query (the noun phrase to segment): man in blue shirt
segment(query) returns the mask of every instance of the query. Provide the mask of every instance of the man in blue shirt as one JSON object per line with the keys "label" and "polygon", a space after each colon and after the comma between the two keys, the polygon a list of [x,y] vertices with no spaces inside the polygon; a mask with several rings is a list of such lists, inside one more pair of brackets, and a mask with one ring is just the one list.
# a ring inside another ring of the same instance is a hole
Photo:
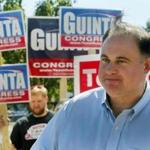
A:
{"label": "man in blue shirt", "polygon": [[88,91],[76,96],[66,103],[64,107],[59,111],[49,123],[43,133],[30,150],[150,150],[150,87],[145,79],[150,69],[150,35],[145,30],[127,23],[122,22],[117,24],[109,30],[105,36],[100,56],[101,62],[99,69],[99,78],[103,87]]}

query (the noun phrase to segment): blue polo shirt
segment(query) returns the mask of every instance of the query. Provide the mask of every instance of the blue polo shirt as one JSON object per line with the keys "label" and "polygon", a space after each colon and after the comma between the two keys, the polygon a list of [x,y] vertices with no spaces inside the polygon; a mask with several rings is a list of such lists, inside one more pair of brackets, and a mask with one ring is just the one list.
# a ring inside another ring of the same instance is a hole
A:
{"label": "blue polo shirt", "polygon": [[148,85],[143,95],[137,104],[130,109],[124,110],[116,119],[114,116],[111,109],[107,104],[106,97],[106,93],[103,88],[99,88],[92,90],[86,92],[79,95],[68,101],[65,105],[53,118],[49,123],[47,127],[43,133],[30,150],[150,150],[150,88]]}

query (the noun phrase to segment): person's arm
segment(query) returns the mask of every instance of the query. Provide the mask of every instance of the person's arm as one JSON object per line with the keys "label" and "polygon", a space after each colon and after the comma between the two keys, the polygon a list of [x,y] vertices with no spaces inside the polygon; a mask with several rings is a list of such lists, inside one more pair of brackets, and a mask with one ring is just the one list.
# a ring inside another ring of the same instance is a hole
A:
{"label": "person's arm", "polygon": [[0,129],[1,129],[6,125],[4,120],[3,115],[0,115]]}
{"label": "person's arm", "polygon": [[17,121],[13,128],[11,133],[10,138],[12,145],[12,150],[13,148],[17,149],[21,149],[22,147],[21,137],[21,133],[20,130],[21,130],[20,126],[18,122]]}
{"label": "person's arm", "polygon": [[11,144],[11,150],[17,150],[13,144]]}

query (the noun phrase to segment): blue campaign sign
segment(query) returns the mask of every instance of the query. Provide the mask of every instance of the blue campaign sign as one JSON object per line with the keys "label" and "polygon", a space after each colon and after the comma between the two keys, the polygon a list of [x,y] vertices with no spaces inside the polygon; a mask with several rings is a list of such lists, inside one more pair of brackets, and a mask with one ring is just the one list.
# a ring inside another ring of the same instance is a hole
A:
{"label": "blue campaign sign", "polygon": [[122,12],[121,10],[117,10],[91,9],[84,9],[68,7],[61,7],[60,12],[60,43],[61,47],[66,47],[71,48],[69,47],[80,48],[100,48],[102,43],[102,37],[107,30],[114,24],[116,20],[120,19],[122,16]]}
{"label": "blue campaign sign", "polygon": [[0,51],[7,51],[21,48],[25,48],[25,38],[24,25],[22,11],[3,11],[5,12],[0,12]]}
{"label": "blue campaign sign", "polygon": [[28,102],[29,98],[29,78],[26,64],[15,64],[11,65],[4,65],[0,66],[0,82],[1,80],[0,89],[0,103],[13,103]]}
{"label": "blue campaign sign", "polygon": [[81,55],[85,55],[88,53],[87,50],[81,49],[83,50],[73,49],[66,49],[60,48],[59,39],[60,38],[59,33],[59,18],[49,17],[31,17],[33,18],[28,18],[28,37],[27,41],[28,45],[28,60],[30,72],[31,77],[32,76],[49,77],[49,78],[53,77],[73,77],[73,57],[76,56]]}

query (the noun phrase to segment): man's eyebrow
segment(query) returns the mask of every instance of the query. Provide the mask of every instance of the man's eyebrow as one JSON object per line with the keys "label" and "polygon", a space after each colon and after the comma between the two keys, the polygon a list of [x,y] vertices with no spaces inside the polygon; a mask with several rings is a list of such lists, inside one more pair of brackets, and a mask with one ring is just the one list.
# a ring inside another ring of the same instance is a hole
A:
{"label": "man's eyebrow", "polygon": [[[117,60],[121,60],[132,61],[126,57],[122,56],[118,56],[117,59]],[[103,54],[102,54],[100,58],[109,58],[107,55]]]}
{"label": "man's eyebrow", "polygon": [[99,57],[103,58],[101,57],[109,57],[107,55],[103,54]]}
{"label": "man's eyebrow", "polygon": [[130,59],[126,58],[128,57],[118,56],[117,59],[125,60],[130,61]]}

